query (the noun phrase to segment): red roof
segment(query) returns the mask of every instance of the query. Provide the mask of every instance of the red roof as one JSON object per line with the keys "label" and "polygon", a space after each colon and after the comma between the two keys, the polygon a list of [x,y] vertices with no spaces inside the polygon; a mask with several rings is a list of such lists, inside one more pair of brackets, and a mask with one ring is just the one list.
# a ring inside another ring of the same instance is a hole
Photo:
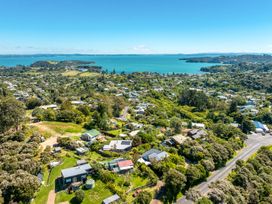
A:
{"label": "red roof", "polygon": [[119,168],[120,167],[133,166],[133,162],[130,160],[122,160],[124,161],[119,161],[118,164]]}

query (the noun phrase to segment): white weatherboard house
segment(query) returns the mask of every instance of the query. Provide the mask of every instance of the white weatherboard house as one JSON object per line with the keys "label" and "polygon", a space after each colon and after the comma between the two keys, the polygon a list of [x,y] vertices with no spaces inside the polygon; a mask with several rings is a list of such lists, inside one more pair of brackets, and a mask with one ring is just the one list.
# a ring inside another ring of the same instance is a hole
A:
{"label": "white weatherboard house", "polygon": [[104,145],[103,148],[104,151],[117,151],[121,152],[130,150],[132,146],[132,140],[112,140],[108,145]]}
{"label": "white weatherboard house", "polygon": [[205,129],[205,124],[201,123],[192,123],[192,127],[198,128],[202,128]]}

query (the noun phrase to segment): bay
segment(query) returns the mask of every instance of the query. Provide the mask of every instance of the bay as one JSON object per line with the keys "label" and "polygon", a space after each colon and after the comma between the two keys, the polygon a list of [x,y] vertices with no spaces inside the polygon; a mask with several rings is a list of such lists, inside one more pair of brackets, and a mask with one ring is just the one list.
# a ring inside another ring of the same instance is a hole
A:
{"label": "bay", "polygon": [[188,63],[184,60],[178,60],[181,58],[197,57],[206,56],[216,56],[216,54],[200,54],[186,55],[182,54],[176,55],[77,55],[79,54],[71,55],[54,55],[47,54],[43,55],[0,55],[0,65],[7,66],[25,65],[29,65],[36,61],[43,60],[54,60],[58,61],[65,60],[73,60],[94,61],[97,66],[102,66],[104,70],[108,70],[109,72],[115,69],[115,71],[119,73],[123,71],[126,73],[137,72],[157,72],[162,74],[165,73],[176,73],[197,74],[202,73],[199,68],[203,67],[215,65],[216,64],[204,63]]}

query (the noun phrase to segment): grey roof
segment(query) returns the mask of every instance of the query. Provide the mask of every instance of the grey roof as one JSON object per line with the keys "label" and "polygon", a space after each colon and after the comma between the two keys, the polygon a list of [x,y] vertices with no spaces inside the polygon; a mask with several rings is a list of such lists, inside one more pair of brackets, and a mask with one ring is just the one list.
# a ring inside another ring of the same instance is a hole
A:
{"label": "grey roof", "polygon": [[108,144],[110,145],[105,145],[103,146],[103,150],[125,150],[131,148],[132,144],[132,140],[113,140]]}
{"label": "grey roof", "polygon": [[61,170],[62,176],[64,178],[73,177],[79,175],[85,174],[87,173],[86,171],[82,169],[78,166],[79,167],[74,167],[66,169]]}
{"label": "grey roof", "polygon": [[116,194],[114,195],[109,197],[103,200],[103,204],[109,204],[120,199],[120,197]]}
{"label": "grey roof", "polygon": [[92,167],[88,164],[82,164],[84,165],[80,165],[79,167],[84,170],[87,171],[92,169]]}
{"label": "grey roof", "polygon": [[84,153],[88,151],[89,149],[85,147],[78,147],[80,148],[76,148],[76,151],[79,153]]}
{"label": "grey roof", "polygon": [[151,149],[149,150],[142,155],[142,158],[146,160],[149,160],[149,156],[153,154],[157,154],[161,153],[161,151],[156,149]]}
{"label": "grey roof", "polygon": [[190,135],[192,137],[190,138],[197,139],[207,135],[207,133],[203,130],[198,130],[197,132],[193,132],[195,133]]}
{"label": "grey roof", "polygon": [[83,159],[81,160],[77,160],[77,166],[85,164],[87,164],[87,161]]}
{"label": "grey roof", "polygon": [[79,175],[86,174],[88,170],[92,169],[92,168],[89,164],[85,164],[83,165],[82,165],[74,167],[61,170],[62,176],[64,178],[73,177]]}

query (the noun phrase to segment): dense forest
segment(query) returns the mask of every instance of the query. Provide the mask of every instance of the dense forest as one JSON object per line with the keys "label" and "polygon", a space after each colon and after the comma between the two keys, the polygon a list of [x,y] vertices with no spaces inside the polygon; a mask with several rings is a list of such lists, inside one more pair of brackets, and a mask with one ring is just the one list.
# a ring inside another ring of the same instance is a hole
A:
{"label": "dense forest", "polygon": [[251,158],[246,162],[242,161],[237,161],[236,167],[230,175],[228,179],[229,180],[219,181],[215,183],[211,186],[211,191],[208,195],[208,198],[202,198],[197,201],[198,204],[211,203],[219,204],[220,203],[228,203],[232,204],[236,203],[240,203],[257,204],[257,203],[266,204],[272,203],[272,154],[271,147],[262,147],[255,156]]}
{"label": "dense forest", "polygon": [[265,72],[271,72],[272,70],[272,65],[270,62],[269,64],[263,63],[244,63],[246,62],[232,65],[218,65],[214,66],[206,67],[201,68],[201,71],[206,72],[214,73],[225,72],[260,72],[258,73]]}

